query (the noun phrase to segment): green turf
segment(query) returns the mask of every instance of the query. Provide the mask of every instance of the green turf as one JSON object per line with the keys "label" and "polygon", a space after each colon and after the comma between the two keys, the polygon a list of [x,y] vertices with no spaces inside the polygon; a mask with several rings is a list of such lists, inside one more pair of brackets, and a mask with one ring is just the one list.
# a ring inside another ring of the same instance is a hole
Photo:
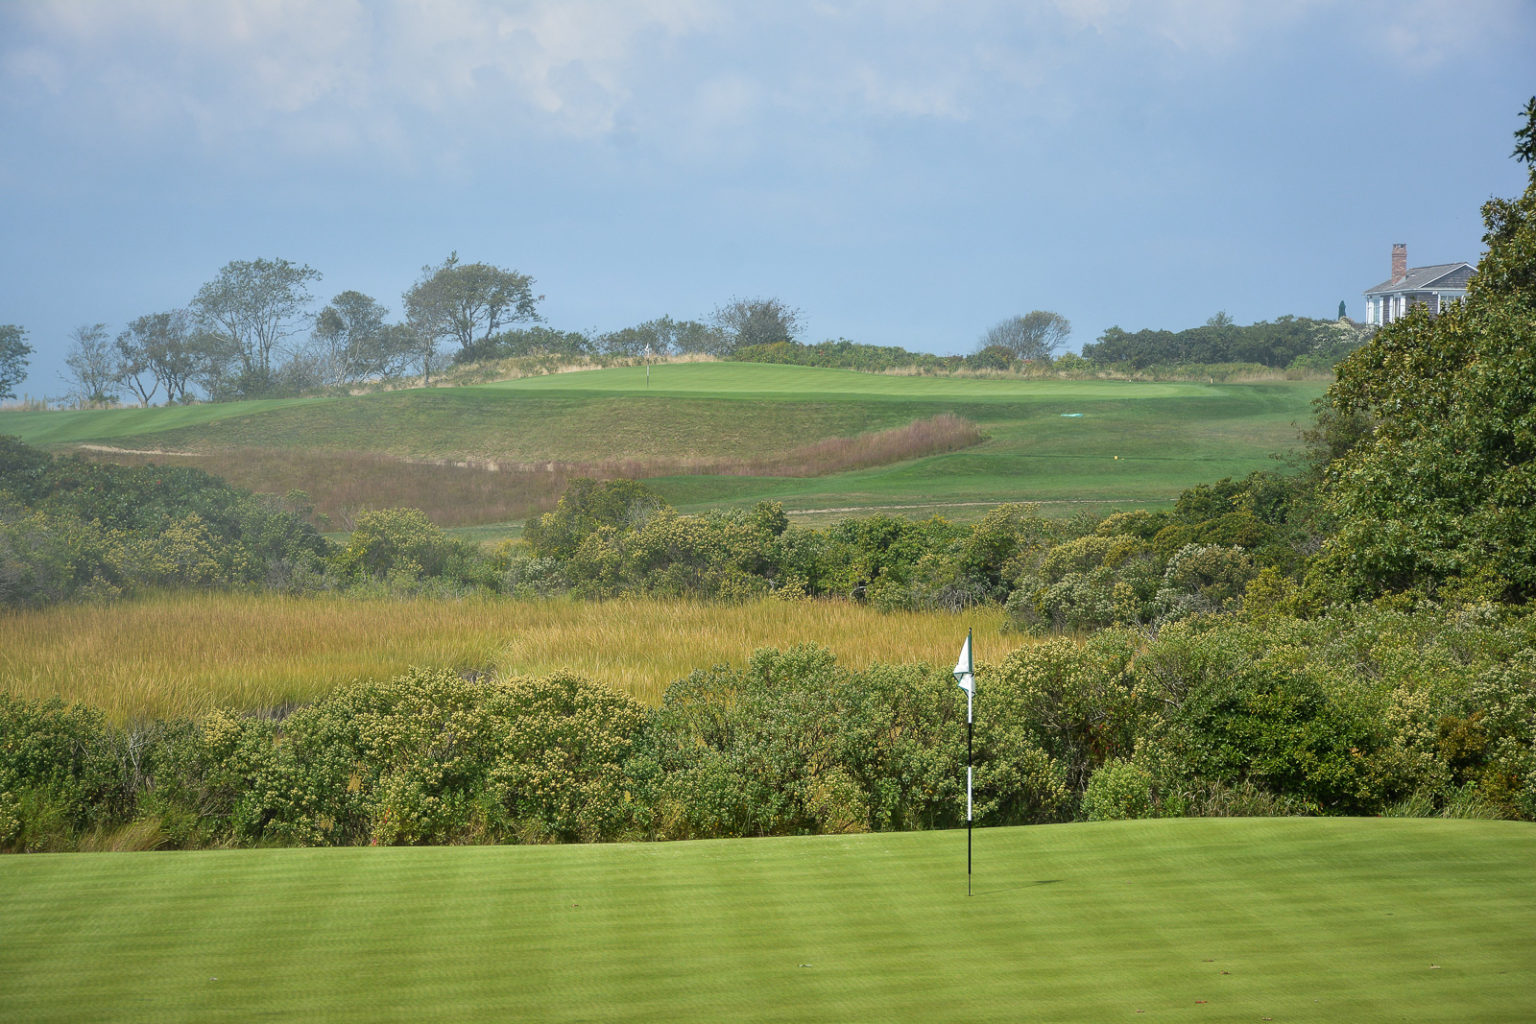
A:
{"label": "green turf", "polygon": [[20,856],[0,859],[0,1019],[22,1021],[329,1020],[1006,1021],[1527,1021],[1536,1017],[1536,831],[1530,824],[1432,820],[1224,819],[978,830],[974,896],[966,897],[964,832],[582,847],[310,850]]}
{"label": "green turf", "polygon": [[[367,451],[412,458],[497,460],[525,464],[655,460],[653,485],[684,511],[774,498],[792,512],[813,515],[823,509],[916,506],[949,514],[1006,501],[1039,501],[1061,512],[1158,506],[1193,484],[1275,466],[1271,454],[1293,447],[1321,386],[1315,383],[1236,384],[905,377],[816,368],[733,363],[691,363],[656,367],[648,390],[640,367],[569,373],[491,384],[328,399],[160,409],[64,413],[10,412],[0,415],[0,430],[46,446],[92,443],[142,450]],[[898,426],[942,413],[953,413],[979,424],[987,440],[965,450],[867,469],[812,478],[672,475],[666,460],[759,460],[813,441]],[[261,489],[260,479],[239,479],[240,484]]]}

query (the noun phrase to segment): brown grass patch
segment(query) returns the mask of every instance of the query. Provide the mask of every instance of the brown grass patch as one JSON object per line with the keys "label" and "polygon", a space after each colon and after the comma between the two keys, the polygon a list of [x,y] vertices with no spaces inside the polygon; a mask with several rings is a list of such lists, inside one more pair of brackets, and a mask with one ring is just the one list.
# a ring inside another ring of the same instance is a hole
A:
{"label": "brown grass patch", "polygon": [[583,477],[598,479],[641,479],[677,475],[814,477],[889,464],[960,449],[979,443],[984,437],[974,424],[947,413],[898,427],[851,437],[825,439],[756,459],[632,459],[523,463],[489,460],[430,460],[401,458],[377,453],[255,448],[234,448],[198,453],[129,450],[96,445],[80,447],[86,457],[128,465],[184,465],[199,468],[254,492],[282,495],[297,490],[305,493],[330,529],[349,529],[358,511],[406,506],[421,509],[436,525],[451,527],[519,520],[552,509],[571,481]]}

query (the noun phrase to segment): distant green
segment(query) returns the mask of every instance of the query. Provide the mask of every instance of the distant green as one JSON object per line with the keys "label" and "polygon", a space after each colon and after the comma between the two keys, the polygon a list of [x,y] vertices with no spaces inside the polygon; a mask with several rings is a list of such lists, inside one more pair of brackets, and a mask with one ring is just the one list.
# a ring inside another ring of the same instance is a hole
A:
{"label": "distant green", "polygon": [[848,1021],[852,1020],[1045,1021],[1527,1021],[1536,1016],[1536,829],[1525,823],[1443,820],[1187,819],[976,831],[974,895],[966,897],[965,836],[959,832],[597,846],[290,850],[12,856],[0,860],[0,1019],[21,1021],[486,1020]]}
{"label": "distant green", "polygon": [[98,444],[134,449],[205,452],[221,449],[382,453],[401,458],[495,460],[523,465],[556,462],[584,465],[623,460],[755,460],[815,441],[894,427],[947,412],[975,422],[988,437],[983,443],[962,451],[817,478],[663,475],[652,478],[655,489],[684,510],[776,499],[794,513],[829,508],[910,507],[953,514],[1004,501],[1040,501],[1064,511],[1168,504],[1185,487],[1276,465],[1271,456],[1291,448],[1323,387],[1315,382],[1225,383],[991,379],[885,375],[806,367],[733,363],[691,363],[654,366],[648,387],[643,366],[567,373],[489,384],[343,397],[141,410],[0,413],[0,431],[46,447]]}

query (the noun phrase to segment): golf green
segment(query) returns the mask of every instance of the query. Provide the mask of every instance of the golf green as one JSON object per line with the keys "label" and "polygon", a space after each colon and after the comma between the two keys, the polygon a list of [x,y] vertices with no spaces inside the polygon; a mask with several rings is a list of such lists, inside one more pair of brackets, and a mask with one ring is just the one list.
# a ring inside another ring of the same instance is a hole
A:
{"label": "golf green", "polygon": [[1522,1021],[1536,1018],[1536,828],[1518,822],[1225,818],[977,830],[973,895],[967,896],[963,832],[598,846],[230,851],[190,853],[37,855],[0,858],[0,1019],[22,1021],[409,1020],[1080,1021]]}

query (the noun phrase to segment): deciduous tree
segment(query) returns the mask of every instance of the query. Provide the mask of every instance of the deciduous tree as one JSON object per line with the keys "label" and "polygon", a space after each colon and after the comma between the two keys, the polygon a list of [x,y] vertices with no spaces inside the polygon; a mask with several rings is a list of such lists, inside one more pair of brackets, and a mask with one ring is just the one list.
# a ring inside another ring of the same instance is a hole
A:
{"label": "deciduous tree", "polygon": [[997,323],[986,332],[978,347],[978,351],[993,347],[1001,347],[1010,351],[1020,360],[1047,360],[1064,345],[1071,332],[1070,321],[1056,313],[1040,310],[1035,310],[1022,316],[1015,316]]}
{"label": "deciduous tree", "polygon": [[73,343],[65,361],[68,370],[63,379],[72,386],[73,398],[82,405],[103,405],[115,402],[120,392],[117,360],[105,323],[77,326],[69,333]]}
{"label": "deciduous tree", "polygon": [[119,378],[147,405],[162,385],[165,389],[167,402],[185,401],[192,381],[198,372],[201,358],[194,341],[191,314],[182,308],[138,317],[116,338]]}
{"label": "deciduous tree", "polygon": [[455,340],[462,350],[488,338],[499,330],[513,323],[539,320],[536,305],[543,297],[532,293],[533,278],[518,272],[482,263],[463,264],[454,251],[440,266],[423,266],[421,278],[403,297],[408,323],[423,338],[433,342]]}
{"label": "deciduous tree", "polygon": [[317,315],[313,335],[318,373],[324,385],[335,386],[372,378],[391,378],[402,374],[411,362],[418,346],[418,339],[407,325],[386,323],[389,310],[369,296],[353,289],[339,294]]}
{"label": "deciduous tree", "polygon": [[722,354],[750,346],[771,344],[788,340],[796,340],[803,330],[803,312],[772,297],[744,299],[737,298],[715,310],[711,317],[711,324],[720,333]]}
{"label": "deciduous tree", "polygon": [[242,394],[257,394],[270,389],[275,377],[274,355],[287,339],[303,332],[311,325],[309,283],[320,280],[322,274],[310,267],[279,258],[229,262],[216,278],[201,288],[190,306],[204,327],[227,338],[239,371],[235,390]]}
{"label": "deciduous tree", "polygon": [[32,347],[25,342],[26,330],[18,325],[5,324],[0,326],[0,400],[15,397],[14,387],[25,379],[28,360],[33,351]]}

